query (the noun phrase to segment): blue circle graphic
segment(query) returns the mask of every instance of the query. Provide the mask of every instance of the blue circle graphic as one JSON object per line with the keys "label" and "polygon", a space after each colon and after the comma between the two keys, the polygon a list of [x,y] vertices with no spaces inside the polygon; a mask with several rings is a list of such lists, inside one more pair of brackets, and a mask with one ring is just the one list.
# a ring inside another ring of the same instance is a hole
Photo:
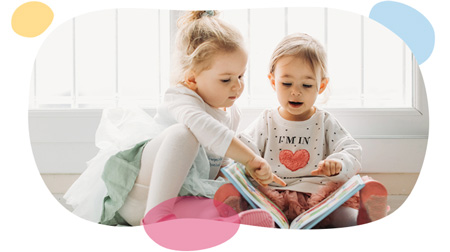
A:
{"label": "blue circle graphic", "polygon": [[431,54],[433,50],[435,42],[435,35],[434,30],[431,24],[425,16],[410,6],[396,2],[390,1],[385,1],[377,4],[373,7],[369,15],[370,18],[380,23],[398,35],[409,47],[416,59],[418,64],[420,64],[427,60]]}

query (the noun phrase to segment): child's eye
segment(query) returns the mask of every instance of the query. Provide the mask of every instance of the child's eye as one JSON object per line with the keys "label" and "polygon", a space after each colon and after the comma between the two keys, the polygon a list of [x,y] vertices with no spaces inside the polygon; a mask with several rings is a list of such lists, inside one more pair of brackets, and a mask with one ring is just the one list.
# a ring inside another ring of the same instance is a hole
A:
{"label": "child's eye", "polygon": [[292,84],[293,83],[289,83],[283,82],[282,85],[287,86],[291,86]]}
{"label": "child's eye", "polygon": [[230,81],[231,79],[232,78],[229,79],[221,80],[221,82],[226,83]]}
{"label": "child's eye", "polygon": [[314,85],[305,84],[302,85],[306,88],[310,88]]}

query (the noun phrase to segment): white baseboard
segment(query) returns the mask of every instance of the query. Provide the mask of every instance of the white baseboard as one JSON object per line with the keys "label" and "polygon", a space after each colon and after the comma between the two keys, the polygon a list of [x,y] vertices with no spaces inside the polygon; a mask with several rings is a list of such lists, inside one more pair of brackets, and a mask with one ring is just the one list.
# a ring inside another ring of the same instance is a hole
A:
{"label": "white baseboard", "polygon": [[[427,139],[357,139],[363,147],[362,172],[371,173],[417,173],[421,170],[425,155],[427,143]],[[86,162],[94,157],[98,151],[94,143],[75,143],[57,142],[55,143],[32,143],[32,146],[35,160],[40,173],[45,174],[81,174],[86,168]]]}

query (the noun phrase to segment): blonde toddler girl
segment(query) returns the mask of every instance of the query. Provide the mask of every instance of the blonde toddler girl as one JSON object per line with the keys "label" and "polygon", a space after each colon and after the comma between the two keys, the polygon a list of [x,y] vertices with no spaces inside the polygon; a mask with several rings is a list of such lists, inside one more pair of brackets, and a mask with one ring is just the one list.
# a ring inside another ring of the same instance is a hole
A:
{"label": "blonde toddler girl", "polygon": [[[147,212],[165,201],[180,195],[190,195],[212,197],[216,189],[223,183],[215,180],[219,170],[226,162],[224,156],[245,164],[248,173],[264,186],[273,181],[273,176],[269,165],[234,136],[238,126],[240,114],[234,103],[239,97],[244,89],[243,76],[246,70],[247,54],[241,34],[233,27],[217,18],[215,11],[193,11],[187,13],[179,19],[176,40],[176,68],[171,86],[164,95],[164,102],[158,107],[154,122],[165,130],[150,140],[145,140],[129,150],[119,152],[106,162],[102,176],[107,192],[103,201],[100,223],[110,225],[139,225]],[[262,219],[263,223],[245,223],[247,224],[264,225],[264,221],[269,218],[266,212],[253,211],[251,220]],[[153,220],[173,218],[169,208],[158,216],[151,216]]]}
{"label": "blonde toddler girl", "polygon": [[[272,183],[269,188],[259,187],[287,216],[291,220],[318,203],[338,187],[361,170],[361,146],[330,113],[315,106],[316,98],[326,90],[329,82],[326,54],[325,50],[317,40],[306,34],[293,34],[284,38],[277,46],[271,58],[268,77],[271,85],[277,96],[279,107],[265,110],[246,130],[239,134],[239,138],[249,145],[253,151],[265,159],[273,169],[274,173],[286,182],[287,186],[282,188]],[[322,222],[322,226],[342,227],[365,223],[379,219],[386,215],[387,207],[386,203],[387,191],[381,183],[366,178],[366,186],[361,190],[360,197],[355,196],[345,203]],[[241,210],[238,205],[242,200],[236,200],[236,194],[233,188],[228,185],[223,185],[216,194],[216,199],[220,198],[224,203],[230,202],[235,209]]]}

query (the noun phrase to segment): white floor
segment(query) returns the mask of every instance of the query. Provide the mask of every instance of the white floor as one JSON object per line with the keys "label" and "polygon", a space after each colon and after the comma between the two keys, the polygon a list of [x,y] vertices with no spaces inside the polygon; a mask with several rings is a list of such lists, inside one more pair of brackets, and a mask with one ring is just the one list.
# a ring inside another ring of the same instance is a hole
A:
{"label": "white floor", "polygon": [[[404,203],[408,196],[409,195],[389,195],[388,198],[388,204],[390,207],[390,212],[387,214],[390,214],[394,212],[396,210]],[[63,194],[53,194],[53,195],[64,207],[70,211],[72,210],[70,206],[66,205],[64,200],[63,198]]]}
{"label": "white floor", "polygon": [[[386,188],[389,193],[388,200],[388,204],[390,207],[390,212],[387,214],[391,214],[397,210],[403,203],[411,192],[418,178],[419,173],[407,173],[403,174],[389,173],[387,174],[383,173],[377,174],[371,173],[373,174],[361,174],[364,175],[368,175],[373,178],[381,182]],[[79,174],[72,175],[60,174],[42,174],[42,176],[49,189],[53,194],[56,199],[65,207],[71,211],[70,207],[65,204],[63,197],[63,195],[79,176]]]}
{"label": "white floor", "polygon": [[64,207],[70,211],[74,210],[71,208],[72,207],[66,204],[64,198],[63,200],[63,195],[65,194],[53,194],[53,195],[59,203],[61,203]]}

